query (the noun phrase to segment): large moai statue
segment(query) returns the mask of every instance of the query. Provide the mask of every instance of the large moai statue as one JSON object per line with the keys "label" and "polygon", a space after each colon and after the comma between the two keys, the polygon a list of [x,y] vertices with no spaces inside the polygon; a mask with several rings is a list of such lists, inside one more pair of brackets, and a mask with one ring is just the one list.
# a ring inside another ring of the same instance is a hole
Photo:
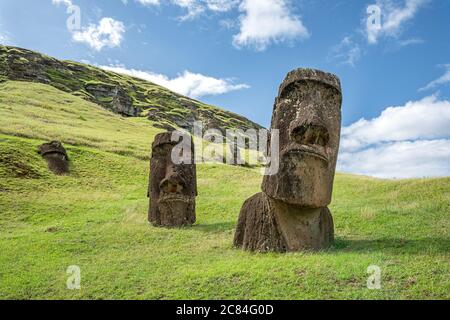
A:
{"label": "large moai statue", "polygon": [[334,178],[340,139],[342,99],[340,81],[335,75],[316,70],[306,69],[298,69],[289,73],[280,88],[274,107],[271,130],[279,129],[279,170],[275,175],[265,175],[262,185],[262,193],[257,194],[246,201],[241,210],[234,241],[235,246],[252,251],[275,251],[279,252],[323,249],[329,247],[334,239],[334,229],[332,215],[327,207],[331,201]]}
{"label": "large moai statue", "polygon": [[64,175],[69,173],[69,159],[66,151],[61,142],[57,141],[51,141],[53,142],[41,144],[38,148],[38,153],[47,161],[48,167],[54,174],[59,175]]}
{"label": "large moai statue", "polygon": [[193,142],[191,137],[191,159],[190,164],[175,164],[172,160],[172,150],[179,142],[172,142],[172,132],[166,132],[157,135],[152,146],[152,152],[150,166],[150,177],[148,194],[150,199],[149,214],[148,219],[151,224],[155,226],[166,227],[174,227],[190,225],[194,224],[196,220],[195,207],[195,199],[197,195],[196,168],[194,161]]}

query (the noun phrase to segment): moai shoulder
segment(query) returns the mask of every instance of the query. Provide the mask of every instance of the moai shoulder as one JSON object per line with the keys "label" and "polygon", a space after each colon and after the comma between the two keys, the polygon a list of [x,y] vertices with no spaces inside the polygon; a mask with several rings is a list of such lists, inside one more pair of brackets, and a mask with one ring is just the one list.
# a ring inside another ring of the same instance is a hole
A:
{"label": "moai shoulder", "polygon": [[273,251],[286,251],[286,244],[281,234],[280,229],[273,213],[270,201],[264,193],[258,193],[246,200],[243,206],[242,206],[234,238],[234,245],[245,250],[262,252]]}

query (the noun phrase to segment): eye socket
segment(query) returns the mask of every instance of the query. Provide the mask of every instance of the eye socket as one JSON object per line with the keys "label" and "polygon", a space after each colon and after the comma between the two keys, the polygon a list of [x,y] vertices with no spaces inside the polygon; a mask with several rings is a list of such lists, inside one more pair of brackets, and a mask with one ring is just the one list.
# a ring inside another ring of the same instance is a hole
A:
{"label": "eye socket", "polygon": [[162,157],[168,155],[166,154],[170,154],[172,147],[170,144],[162,144],[164,145],[159,145],[153,148],[152,155],[152,156],[157,157]]}
{"label": "eye socket", "polygon": [[160,147],[162,146],[160,146],[153,148],[152,155],[152,156],[156,157],[163,156],[163,148]]}
{"label": "eye socket", "polygon": [[318,133],[316,142],[315,144],[325,147],[327,145],[328,145],[330,138],[328,131],[324,128],[321,128]]}
{"label": "eye socket", "polygon": [[306,125],[302,125],[294,128],[291,132],[291,136],[297,143],[301,143],[304,142],[305,134],[307,132],[308,128]]}
{"label": "eye socket", "polygon": [[291,136],[293,140],[297,143],[305,145],[318,145],[324,147],[328,144],[330,139],[328,131],[325,127],[321,125],[309,124],[304,124],[294,128],[291,132]]}

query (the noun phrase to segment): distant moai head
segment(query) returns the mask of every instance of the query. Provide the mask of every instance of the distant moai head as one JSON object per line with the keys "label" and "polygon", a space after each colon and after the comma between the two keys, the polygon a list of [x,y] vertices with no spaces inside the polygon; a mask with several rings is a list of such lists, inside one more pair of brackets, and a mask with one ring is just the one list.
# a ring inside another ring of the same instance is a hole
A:
{"label": "distant moai head", "polygon": [[342,99],[340,81],[335,75],[312,69],[298,69],[289,73],[279,89],[279,94],[275,101],[271,129],[278,129],[280,137],[279,143],[280,153],[280,164],[278,173],[271,176],[265,176],[262,187],[263,191],[272,198],[294,205],[315,208],[327,206],[331,202],[332,190],[339,146],[341,125],[341,109]]}
{"label": "distant moai head", "polygon": [[191,137],[192,158],[191,164],[175,164],[172,160],[172,152],[178,141],[172,141],[172,132],[166,132],[157,135],[153,143],[151,160],[149,192],[150,200],[149,221],[156,226],[162,226],[173,227],[194,224],[196,219],[195,212],[195,198],[197,194],[196,169],[193,159],[193,141]]}
{"label": "distant moai head", "polygon": [[49,169],[54,173],[58,175],[63,175],[69,173],[69,159],[66,151],[61,142],[57,141],[51,141],[53,142],[43,144],[38,147],[38,153],[47,161]]}

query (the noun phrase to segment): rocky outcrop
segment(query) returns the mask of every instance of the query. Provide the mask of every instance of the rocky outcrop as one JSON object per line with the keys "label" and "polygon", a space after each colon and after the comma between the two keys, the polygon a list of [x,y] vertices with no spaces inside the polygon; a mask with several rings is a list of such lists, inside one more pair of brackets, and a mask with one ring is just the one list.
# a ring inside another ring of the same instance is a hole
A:
{"label": "rocky outcrop", "polygon": [[109,105],[111,110],[116,113],[126,116],[135,117],[139,115],[142,109],[134,107],[132,101],[130,97],[126,94],[122,88],[116,85],[111,85],[100,83],[90,83],[85,86],[86,91],[93,96],[96,100]]}

